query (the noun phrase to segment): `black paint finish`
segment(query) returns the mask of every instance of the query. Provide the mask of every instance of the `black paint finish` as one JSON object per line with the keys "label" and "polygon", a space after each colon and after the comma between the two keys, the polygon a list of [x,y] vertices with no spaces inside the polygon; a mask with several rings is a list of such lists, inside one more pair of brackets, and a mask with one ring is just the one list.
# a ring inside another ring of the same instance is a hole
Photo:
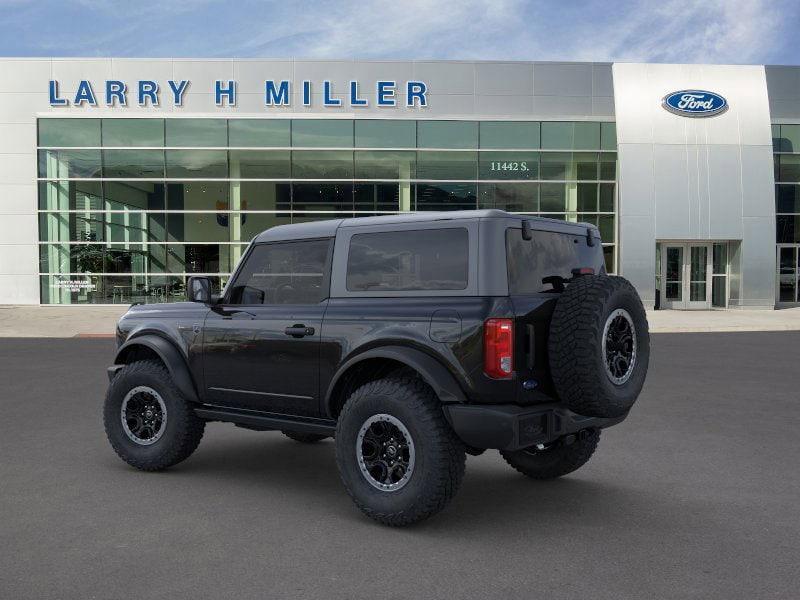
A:
{"label": "black paint finish", "polygon": [[[521,218],[497,211],[473,211],[430,216],[417,215],[345,220],[276,227],[261,235],[245,255],[224,297],[210,304],[192,303],[134,306],[118,322],[118,342],[134,347],[139,336],[159,336],[176,347],[184,364],[171,365],[171,370],[186,368],[200,402],[226,414],[258,413],[293,416],[299,419],[328,421],[337,414],[332,401],[347,373],[365,359],[375,361],[366,367],[414,365],[435,390],[439,390],[442,402],[524,406],[557,401],[549,374],[547,355],[547,330],[559,290],[548,289],[525,295],[509,295],[506,271],[506,236],[521,235]],[[457,227],[469,232],[470,280],[466,289],[452,292],[411,289],[387,293],[371,291],[361,295],[347,291],[333,293],[345,276],[348,242],[355,233],[362,230],[411,231],[415,228]],[[333,240],[320,295],[326,298],[317,304],[234,305],[229,296],[238,275],[259,244],[279,244],[298,239]],[[483,372],[483,324],[489,318],[514,318],[514,372],[509,379],[492,379]],[[571,240],[588,257],[603,261],[599,244],[588,245],[588,235],[597,236],[595,227],[532,218],[533,237],[539,229]],[[122,354],[115,362],[126,362]]]}

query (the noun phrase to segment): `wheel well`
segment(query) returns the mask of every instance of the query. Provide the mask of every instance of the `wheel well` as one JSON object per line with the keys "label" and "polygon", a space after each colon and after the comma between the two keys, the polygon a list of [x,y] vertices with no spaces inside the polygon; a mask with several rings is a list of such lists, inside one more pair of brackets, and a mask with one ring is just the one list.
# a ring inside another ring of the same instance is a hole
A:
{"label": "wheel well", "polygon": [[412,371],[418,375],[415,370],[401,361],[380,357],[362,360],[349,368],[337,381],[331,393],[329,400],[330,415],[336,420],[347,398],[359,387],[369,382],[384,378],[393,373],[405,370]]}
{"label": "wheel well", "polygon": [[163,359],[153,349],[141,344],[134,344],[124,349],[117,358],[116,363],[119,364],[129,364],[137,361],[146,360],[155,360],[164,365]]}

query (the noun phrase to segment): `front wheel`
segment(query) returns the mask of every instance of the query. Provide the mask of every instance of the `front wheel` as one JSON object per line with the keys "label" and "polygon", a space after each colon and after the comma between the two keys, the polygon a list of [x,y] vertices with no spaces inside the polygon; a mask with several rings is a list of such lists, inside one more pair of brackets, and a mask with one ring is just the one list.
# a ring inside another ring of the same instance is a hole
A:
{"label": "front wheel", "polygon": [[144,360],[125,365],[114,378],[109,387],[104,406],[104,424],[107,437],[117,455],[130,465],[145,471],[158,471],[174,465],[189,457],[197,447],[204,433],[205,422],[197,416],[189,402],[183,397],[164,366],[156,361]]}
{"label": "front wheel", "polygon": [[337,464],[346,490],[362,512],[381,523],[393,526],[407,525],[427,518],[443,509],[455,494],[463,478],[465,467],[465,449],[446,422],[439,401],[430,387],[413,375],[399,375],[365,384],[354,392],[347,401],[339,417],[335,439]]}
{"label": "front wheel", "polygon": [[598,444],[600,436],[600,430],[583,430],[576,436],[567,436],[549,446],[539,448],[535,447],[514,451],[500,451],[501,455],[509,465],[519,472],[534,479],[553,479],[571,473],[586,464],[593,454]]}

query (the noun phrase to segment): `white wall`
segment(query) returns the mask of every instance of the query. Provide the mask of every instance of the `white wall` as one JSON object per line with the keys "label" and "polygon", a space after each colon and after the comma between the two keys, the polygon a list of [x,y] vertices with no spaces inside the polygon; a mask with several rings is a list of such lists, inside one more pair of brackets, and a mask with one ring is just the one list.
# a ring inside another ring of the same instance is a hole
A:
{"label": "white wall", "polygon": [[38,267],[38,248],[36,165],[36,123],[34,115],[37,110],[46,110],[48,103],[47,89],[42,87],[50,79],[50,60],[34,60],[10,59],[0,62],[0,304],[34,304],[39,302]]}
{"label": "white wall", "polygon": [[[769,106],[764,68],[759,66],[616,64],[613,68],[619,162],[620,273],[634,283],[646,304],[653,305],[655,297],[655,240],[741,240],[739,306],[773,307],[775,291],[775,224],[773,162]],[[722,94],[730,105],[725,113],[707,118],[688,118],[668,112],[661,105],[662,98],[669,93],[687,89],[700,89]]]}

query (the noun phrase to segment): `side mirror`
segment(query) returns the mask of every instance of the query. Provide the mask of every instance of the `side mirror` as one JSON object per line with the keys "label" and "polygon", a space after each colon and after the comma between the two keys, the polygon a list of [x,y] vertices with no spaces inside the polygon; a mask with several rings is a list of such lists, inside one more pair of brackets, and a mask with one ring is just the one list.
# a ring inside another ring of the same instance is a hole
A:
{"label": "side mirror", "polygon": [[196,302],[207,304],[211,304],[212,302],[211,282],[209,278],[200,276],[198,277],[193,276],[187,279],[186,288],[187,301]]}

